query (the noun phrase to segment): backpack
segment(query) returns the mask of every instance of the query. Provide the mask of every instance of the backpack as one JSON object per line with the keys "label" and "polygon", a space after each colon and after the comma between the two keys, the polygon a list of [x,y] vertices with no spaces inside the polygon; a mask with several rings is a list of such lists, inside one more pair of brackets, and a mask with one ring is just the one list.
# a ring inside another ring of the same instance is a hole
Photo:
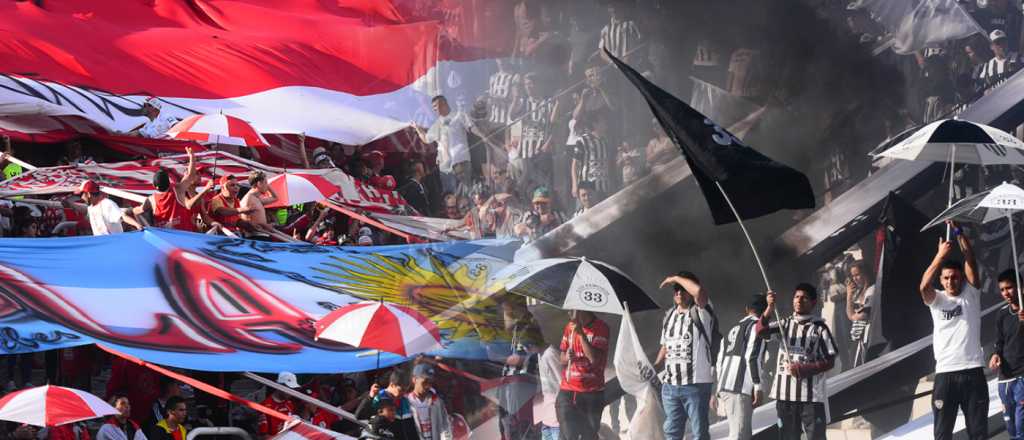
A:
{"label": "backpack", "polygon": [[718,320],[714,312],[712,305],[710,303],[705,306],[705,309],[712,318],[710,336],[705,328],[704,324],[701,320],[699,314],[693,311],[696,307],[690,307],[691,319],[697,324],[696,327],[701,336],[708,344],[709,349],[710,363],[714,366],[718,357],[719,352],[721,348],[722,335],[719,329]]}

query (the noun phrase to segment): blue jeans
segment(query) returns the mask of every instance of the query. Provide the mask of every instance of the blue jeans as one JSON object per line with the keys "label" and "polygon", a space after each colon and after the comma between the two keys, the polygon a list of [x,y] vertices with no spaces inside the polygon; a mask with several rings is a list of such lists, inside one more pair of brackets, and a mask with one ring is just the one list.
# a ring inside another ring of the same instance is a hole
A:
{"label": "blue jeans", "polygon": [[687,421],[689,421],[690,430],[693,438],[699,440],[709,440],[709,405],[712,389],[712,383],[695,384],[679,386],[662,384],[662,400],[666,418],[664,424],[664,430],[667,440],[675,440],[683,438]]}
{"label": "blue jeans", "polygon": [[542,425],[541,430],[541,440],[559,440],[560,436],[560,427],[553,427]]}
{"label": "blue jeans", "polygon": [[1024,403],[1024,378],[1017,378],[1012,381],[998,384],[998,393],[1003,405],[1003,416],[1010,439],[1019,440],[1024,439]]}

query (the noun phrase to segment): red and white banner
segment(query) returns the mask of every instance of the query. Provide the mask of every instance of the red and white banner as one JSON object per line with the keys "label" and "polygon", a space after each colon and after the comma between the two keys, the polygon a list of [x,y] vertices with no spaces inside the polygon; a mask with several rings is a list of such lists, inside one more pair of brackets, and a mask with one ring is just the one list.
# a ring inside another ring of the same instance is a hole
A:
{"label": "red and white banner", "polygon": [[0,2],[0,60],[0,115],[80,115],[112,131],[125,132],[147,121],[139,111],[144,98],[157,95],[163,103],[162,111],[182,119],[193,114],[229,114],[250,122],[260,133],[296,133],[359,146],[405,128],[410,120],[432,119],[428,97],[439,90],[439,77],[450,83],[450,73],[466,63],[487,62],[483,51],[476,56],[450,49],[443,25],[435,20],[406,23],[389,0],[343,0],[323,3],[305,0],[258,1],[254,0],[170,0],[155,2],[113,2],[71,0],[59,2]]}
{"label": "red and white banner", "polygon": [[[25,173],[0,183],[0,197],[24,195],[42,195],[74,192],[85,179],[92,179],[102,186],[141,194],[150,194],[154,192],[152,181],[153,174],[160,168],[166,169],[174,176],[180,179],[187,167],[187,158],[183,155],[140,161],[40,168]],[[379,189],[337,170],[314,169],[310,170],[290,169],[287,171],[305,174],[320,175],[339,187],[339,192],[333,195],[331,199],[345,206],[375,212],[400,212],[407,204],[397,192]],[[262,170],[270,177],[286,172],[281,168],[271,167],[220,151],[196,152],[196,166],[203,179],[216,179],[224,175],[232,175],[244,182],[251,170]]]}

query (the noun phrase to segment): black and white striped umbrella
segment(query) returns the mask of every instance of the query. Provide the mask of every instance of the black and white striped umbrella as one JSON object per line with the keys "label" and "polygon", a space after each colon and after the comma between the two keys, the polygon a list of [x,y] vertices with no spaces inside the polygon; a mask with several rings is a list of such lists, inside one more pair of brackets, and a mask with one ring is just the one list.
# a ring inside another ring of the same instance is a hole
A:
{"label": "black and white striped umbrella", "polygon": [[628,303],[629,309],[634,312],[659,308],[657,304],[632,280],[618,269],[605,263],[584,258],[552,258],[536,260],[522,265],[514,263],[497,274],[495,278],[504,284],[504,288],[507,292],[536,299],[542,302],[567,310],[585,310],[595,312],[623,314],[622,303]]}
{"label": "black and white striped umbrella", "polygon": [[945,119],[928,124],[885,150],[873,155],[877,157],[888,157],[907,160],[922,160],[960,164],[997,165],[1024,164],[1024,143],[1012,135],[994,127],[958,119]]}

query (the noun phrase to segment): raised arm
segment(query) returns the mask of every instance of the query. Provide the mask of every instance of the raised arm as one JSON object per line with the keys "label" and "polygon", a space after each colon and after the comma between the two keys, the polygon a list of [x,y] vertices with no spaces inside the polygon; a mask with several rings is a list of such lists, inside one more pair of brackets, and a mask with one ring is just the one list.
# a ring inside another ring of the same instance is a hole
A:
{"label": "raised arm", "polygon": [[955,232],[956,236],[964,257],[964,270],[965,280],[971,285],[976,288],[980,286],[979,272],[976,260],[971,243],[962,229],[955,223],[950,220],[950,224]]}
{"label": "raised arm", "polygon": [[942,262],[952,250],[951,242],[944,240],[940,236],[937,253],[923,275],[920,283],[919,290],[923,301],[926,305],[930,305],[934,300],[936,296],[936,292],[932,286],[933,282]]}
{"label": "raised arm", "polygon": [[432,143],[427,139],[427,135],[424,131],[423,128],[419,126],[414,122],[410,122],[410,125],[414,130],[422,143],[427,144]]}
{"label": "raised arm", "polygon": [[267,194],[270,195],[265,196],[261,194],[258,196],[264,207],[265,207],[277,201],[279,197],[271,186],[267,185]]}
{"label": "raised arm", "polygon": [[327,214],[330,209],[325,206],[321,209],[319,214],[316,219],[308,229],[303,239],[308,242],[313,242],[316,234],[316,231],[326,218]]}
{"label": "raised arm", "polygon": [[681,285],[694,299],[696,305],[702,308],[706,307],[708,302],[708,297],[707,293],[696,280],[676,275],[667,277],[661,284],[661,288],[674,283]]}
{"label": "raised arm", "polygon": [[757,335],[762,338],[770,338],[773,333],[780,333],[779,327],[781,324],[777,322],[773,324],[771,321],[771,317],[775,309],[775,293],[770,291],[766,293],[767,307],[755,326]]}
{"label": "raised arm", "polygon": [[187,167],[181,181],[178,185],[178,190],[183,191],[190,187],[194,179],[198,178],[197,167],[194,153],[191,147],[186,147],[186,152],[188,159]]}
{"label": "raised arm", "polygon": [[308,156],[307,155],[305,139],[305,133],[300,133],[298,137],[300,157],[301,157],[303,166],[306,170],[311,168]]}

